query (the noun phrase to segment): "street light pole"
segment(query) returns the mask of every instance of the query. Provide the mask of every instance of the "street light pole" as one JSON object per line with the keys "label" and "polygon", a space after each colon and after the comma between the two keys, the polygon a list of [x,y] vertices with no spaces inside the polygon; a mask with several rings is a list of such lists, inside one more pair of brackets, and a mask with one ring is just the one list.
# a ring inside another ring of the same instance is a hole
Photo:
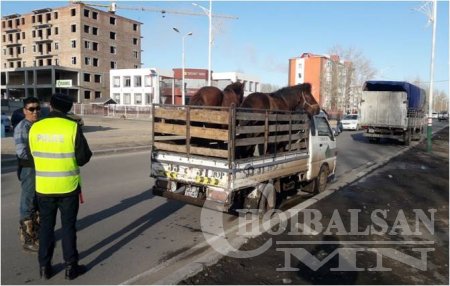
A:
{"label": "street light pole", "polygon": [[[194,33],[190,32],[183,36],[182,37],[182,85],[181,89],[182,99],[182,105],[185,105],[185,44],[184,44],[186,36],[190,36]],[[173,28],[174,31],[178,33],[180,33],[180,32],[177,28]]]}
{"label": "street light pole", "polygon": [[194,3],[192,3],[193,5],[198,7],[202,9],[205,14],[208,18],[209,25],[209,29],[208,48],[208,86],[211,86],[211,57],[212,37],[212,0],[209,0],[209,9],[207,9],[204,7],[198,4]]}
{"label": "street light pole", "polygon": [[435,43],[436,37],[435,33],[436,29],[437,5],[436,0],[433,0],[432,5],[433,9],[431,19],[433,25],[432,32],[432,48],[431,53],[430,76],[429,99],[429,112],[428,116],[427,135],[427,152],[431,152],[432,150],[432,139],[431,141],[432,133],[432,116],[433,94],[434,71],[435,47]]}

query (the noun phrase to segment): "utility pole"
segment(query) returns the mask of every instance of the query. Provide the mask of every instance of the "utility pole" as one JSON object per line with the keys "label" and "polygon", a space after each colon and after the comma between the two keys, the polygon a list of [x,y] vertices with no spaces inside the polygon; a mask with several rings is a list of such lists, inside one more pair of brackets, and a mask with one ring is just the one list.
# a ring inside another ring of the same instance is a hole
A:
{"label": "utility pole", "polygon": [[429,98],[428,114],[427,133],[427,152],[432,152],[432,139],[431,141],[432,133],[432,128],[433,96],[434,70],[435,48],[436,29],[437,9],[437,0],[432,0],[427,2],[416,10],[426,15],[428,19],[428,23],[432,22],[432,43],[431,52],[430,75]]}

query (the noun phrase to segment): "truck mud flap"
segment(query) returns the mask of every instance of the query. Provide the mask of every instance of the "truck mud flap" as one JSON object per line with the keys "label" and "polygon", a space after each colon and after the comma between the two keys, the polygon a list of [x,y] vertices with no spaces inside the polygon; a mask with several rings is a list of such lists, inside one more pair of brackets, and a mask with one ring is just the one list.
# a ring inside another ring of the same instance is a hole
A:
{"label": "truck mud flap", "polygon": [[184,194],[179,194],[165,190],[155,187],[153,187],[152,190],[153,195],[164,197],[166,198],[184,202],[189,204],[198,206],[200,207],[204,207],[222,212],[228,212],[230,206],[219,203],[218,203],[211,201],[206,201],[205,199],[199,198],[195,198],[183,195]]}

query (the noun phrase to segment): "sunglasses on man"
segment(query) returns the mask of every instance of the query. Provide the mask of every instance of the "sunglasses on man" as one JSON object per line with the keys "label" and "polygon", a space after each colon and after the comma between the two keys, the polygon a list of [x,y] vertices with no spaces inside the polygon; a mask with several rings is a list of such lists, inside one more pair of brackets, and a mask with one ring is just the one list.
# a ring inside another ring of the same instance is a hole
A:
{"label": "sunglasses on man", "polygon": [[36,112],[34,111],[38,112],[42,109],[38,106],[39,107],[32,107],[25,109],[28,110],[30,112]]}

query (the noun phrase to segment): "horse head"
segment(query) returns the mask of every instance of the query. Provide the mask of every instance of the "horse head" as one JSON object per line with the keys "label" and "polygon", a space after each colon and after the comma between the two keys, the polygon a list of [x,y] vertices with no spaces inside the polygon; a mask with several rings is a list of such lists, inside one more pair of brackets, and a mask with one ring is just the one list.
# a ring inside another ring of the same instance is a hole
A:
{"label": "horse head", "polygon": [[235,82],[225,87],[224,92],[223,90],[224,95],[223,99],[222,106],[230,106],[235,103],[235,106],[240,106],[243,100],[244,90],[244,88],[245,84],[240,82]]}
{"label": "horse head", "polygon": [[301,109],[305,110],[307,114],[311,116],[319,114],[320,110],[320,106],[315,99],[311,92],[311,84],[307,83],[303,83],[295,86],[293,87],[297,90],[298,104],[296,109]]}

